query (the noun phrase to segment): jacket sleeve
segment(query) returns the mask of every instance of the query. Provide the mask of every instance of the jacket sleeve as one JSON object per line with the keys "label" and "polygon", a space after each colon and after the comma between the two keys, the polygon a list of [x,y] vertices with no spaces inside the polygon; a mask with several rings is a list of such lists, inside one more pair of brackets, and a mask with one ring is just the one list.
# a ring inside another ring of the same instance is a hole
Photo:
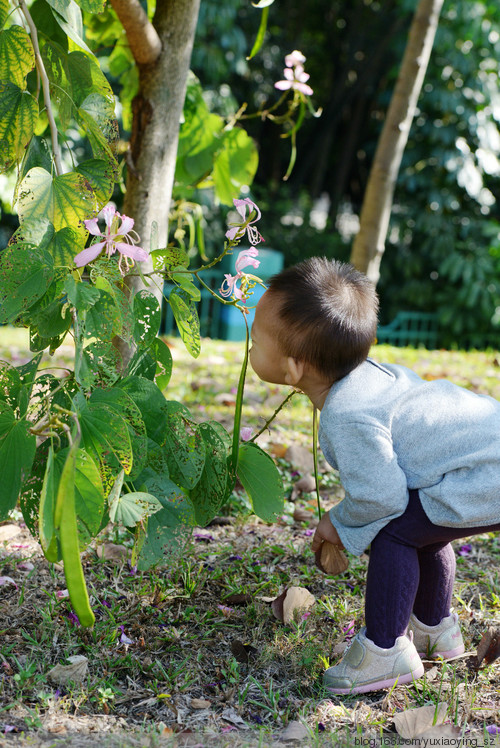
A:
{"label": "jacket sleeve", "polygon": [[390,432],[376,424],[353,422],[336,426],[334,439],[330,438],[328,433],[322,432],[321,444],[326,458],[339,469],[340,479],[345,491],[345,498],[337,505],[330,510],[330,518],[347,550],[356,555],[360,555],[384,526],[404,512],[408,502],[408,490],[406,477],[399,465],[394,451]]}

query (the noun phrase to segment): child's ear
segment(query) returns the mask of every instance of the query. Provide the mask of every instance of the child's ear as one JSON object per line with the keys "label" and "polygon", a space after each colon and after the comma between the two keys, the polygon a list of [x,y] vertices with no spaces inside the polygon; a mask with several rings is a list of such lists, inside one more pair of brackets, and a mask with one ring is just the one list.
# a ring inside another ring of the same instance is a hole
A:
{"label": "child's ear", "polygon": [[301,360],[291,357],[287,357],[287,370],[285,376],[285,383],[295,387],[301,380],[303,376],[304,372],[304,364]]}

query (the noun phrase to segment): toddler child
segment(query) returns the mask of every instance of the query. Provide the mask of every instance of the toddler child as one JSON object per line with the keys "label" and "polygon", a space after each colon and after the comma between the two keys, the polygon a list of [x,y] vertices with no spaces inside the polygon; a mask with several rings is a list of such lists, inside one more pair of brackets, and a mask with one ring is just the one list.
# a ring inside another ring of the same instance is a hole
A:
{"label": "toddler child", "polygon": [[444,380],[425,381],[404,366],[379,364],[367,357],[376,336],[378,301],[370,280],[349,265],[314,257],[274,276],[257,306],[252,331],[251,365],[263,381],[291,385],[303,391],[320,411],[319,443],[327,461],[338,470],[346,497],[322,517],[313,537],[312,550],[317,551],[326,540],[358,556],[370,545],[365,604],[365,627],[356,635],[340,663],[324,672],[324,683],[333,694],[361,693],[411,682],[425,672],[419,655],[447,658],[462,654],[464,646],[456,614],[450,611],[456,561],[450,541],[472,535],[500,530],[500,403],[490,397],[478,395]]}

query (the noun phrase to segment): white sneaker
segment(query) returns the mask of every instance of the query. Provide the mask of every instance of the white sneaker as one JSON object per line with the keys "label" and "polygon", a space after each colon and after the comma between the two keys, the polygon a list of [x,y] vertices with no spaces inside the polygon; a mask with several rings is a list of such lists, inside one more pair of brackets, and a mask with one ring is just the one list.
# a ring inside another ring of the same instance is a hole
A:
{"label": "white sneaker", "polygon": [[353,640],[340,663],[326,670],[323,677],[324,686],[331,692],[337,694],[355,694],[389,688],[396,684],[407,684],[422,676],[424,672],[423,664],[411,639],[406,636],[397,637],[394,647],[386,649],[379,647],[366,637],[364,627]]}
{"label": "white sneaker", "polygon": [[411,615],[408,628],[408,632],[412,632],[415,645],[420,656],[424,656],[430,659],[434,659],[438,657],[445,659],[451,658],[463,653],[465,648],[456,613],[453,613],[442,619],[440,623],[434,626],[427,625],[419,621],[414,614]]}

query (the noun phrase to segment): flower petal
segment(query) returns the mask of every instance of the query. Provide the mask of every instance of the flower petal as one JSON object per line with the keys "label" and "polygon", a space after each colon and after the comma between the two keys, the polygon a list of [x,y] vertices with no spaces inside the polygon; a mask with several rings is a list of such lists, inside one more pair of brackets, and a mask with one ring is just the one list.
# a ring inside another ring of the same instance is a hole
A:
{"label": "flower petal", "polygon": [[124,242],[114,242],[114,248],[119,251],[123,256],[129,257],[137,261],[144,261],[149,258],[149,254],[143,248]]}
{"label": "flower petal", "polygon": [[128,233],[133,227],[135,223],[133,218],[124,215],[116,214],[120,216],[122,222],[120,227],[117,232],[117,234],[124,235]]}
{"label": "flower petal", "polygon": [[289,89],[292,88],[292,82],[287,81],[285,80],[281,80],[283,81],[279,81],[274,84],[274,87],[280,90],[284,91]]}
{"label": "flower petal", "polygon": [[260,261],[255,259],[258,255],[258,251],[255,247],[251,247],[247,250],[244,250],[240,252],[237,259],[236,258],[235,267],[236,271],[240,274],[242,269],[247,266],[250,265],[255,268],[259,267]]}
{"label": "flower petal", "polygon": [[98,221],[97,217],[90,219],[83,222],[86,228],[92,235],[97,236],[103,236],[102,232],[99,230]]}
{"label": "flower petal", "polygon": [[114,218],[117,213],[115,206],[110,203],[104,207],[101,212],[102,216],[104,219],[107,227],[110,227]]}
{"label": "flower petal", "polygon": [[100,242],[90,246],[79,253],[75,256],[74,261],[77,267],[82,267],[98,257],[106,243],[107,242]]}
{"label": "flower petal", "polygon": [[294,67],[302,64],[306,61],[306,57],[298,50],[294,50],[293,52],[285,56],[285,64],[289,67]]}

